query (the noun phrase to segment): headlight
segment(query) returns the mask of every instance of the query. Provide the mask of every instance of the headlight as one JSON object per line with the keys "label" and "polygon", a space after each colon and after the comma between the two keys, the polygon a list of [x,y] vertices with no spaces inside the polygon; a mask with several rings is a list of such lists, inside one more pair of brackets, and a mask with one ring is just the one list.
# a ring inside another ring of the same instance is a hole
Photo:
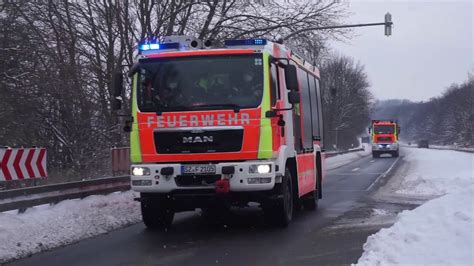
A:
{"label": "headlight", "polygon": [[146,176],[150,175],[150,169],[146,167],[132,167],[132,175],[135,176]]}
{"label": "headlight", "polygon": [[261,164],[259,165],[250,165],[249,169],[249,173],[254,174],[256,173],[261,174],[266,174],[271,172],[271,165],[269,164]]}

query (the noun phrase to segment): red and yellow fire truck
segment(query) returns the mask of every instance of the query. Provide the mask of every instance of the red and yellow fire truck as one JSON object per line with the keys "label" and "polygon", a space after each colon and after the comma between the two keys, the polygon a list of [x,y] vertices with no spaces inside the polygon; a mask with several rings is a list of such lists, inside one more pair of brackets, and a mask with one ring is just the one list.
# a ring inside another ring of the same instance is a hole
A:
{"label": "red and yellow fire truck", "polygon": [[[234,205],[245,206],[250,202],[258,202],[267,220],[276,225],[286,226],[291,220],[295,206],[315,210],[322,195],[324,156],[322,147],[323,131],[323,121],[318,69],[311,65],[282,44],[262,39],[227,40],[222,48],[212,48],[210,43],[184,36],[169,36],[160,41],[151,37],[139,43],[137,60],[129,74],[131,78],[131,106],[132,118],[130,122],[131,168],[131,185],[133,190],[139,192],[143,219],[148,228],[162,228],[171,225],[175,213],[200,208],[204,210],[221,210]],[[115,78],[115,109],[121,108],[122,79],[119,73]]]}
{"label": "red and yellow fire truck", "polygon": [[400,127],[396,121],[388,120],[372,120],[371,127],[369,127],[369,133],[371,134],[372,150],[372,154],[374,158],[378,158],[381,154],[388,153],[395,157],[399,157],[399,151],[398,136],[400,132]]}

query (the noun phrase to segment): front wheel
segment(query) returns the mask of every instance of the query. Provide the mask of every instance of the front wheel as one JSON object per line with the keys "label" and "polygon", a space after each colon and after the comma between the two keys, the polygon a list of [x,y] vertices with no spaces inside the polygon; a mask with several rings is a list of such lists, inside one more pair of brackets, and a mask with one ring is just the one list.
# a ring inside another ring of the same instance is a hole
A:
{"label": "front wheel", "polygon": [[293,210],[294,202],[293,204],[292,181],[291,171],[287,168],[285,170],[285,175],[279,187],[277,187],[277,198],[275,201],[268,204],[264,206],[264,210],[265,220],[270,224],[282,227],[286,227],[291,222],[293,214]]}
{"label": "front wheel", "polygon": [[317,210],[319,198],[319,192],[318,194],[320,184],[316,184],[317,187],[316,187],[314,191],[303,200],[303,205],[304,209],[313,211],[316,210]]}
{"label": "front wheel", "polygon": [[396,152],[395,150],[392,154],[393,157],[399,157],[399,151],[397,150]]}
{"label": "front wheel", "polygon": [[374,152],[373,150],[372,154],[373,158],[379,158],[380,156],[381,155],[377,152]]}

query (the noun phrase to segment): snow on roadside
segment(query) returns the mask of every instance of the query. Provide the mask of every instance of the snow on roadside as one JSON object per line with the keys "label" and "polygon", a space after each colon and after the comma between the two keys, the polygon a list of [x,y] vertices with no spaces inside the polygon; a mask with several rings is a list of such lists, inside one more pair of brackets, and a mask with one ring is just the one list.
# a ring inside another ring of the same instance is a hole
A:
{"label": "snow on roadside", "polygon": [[326,159],[326,170],[332,170],[345,165],[356,160],[369,155],[371,154],[371,150],[369,145],[364,144],[364,150],[362,151],[352,152],[344,154],[333,156],[335,157],[330,157]]}
{"label": "snow on roadside", "polygon": [[133,192],[129,191],[121,193],[115,193],[104,196],[91,196],[81,200],[67,200],[53,206],[41,206],[29,209],[23,215],[12,212],[0,213],[0,263],[27,256],[31,254],[69,244],[87,238],[108,232],[141,221],[139,204],[133,200]]}
{"label": "snow on roadside", "polygon": [[473,174],[474,154],[454,151],[422,149],[410,149],[404,159],[408,164],[408,173],[401,181],[400,186],[395,192],[409,195],[411,194],[419,196],[436,196],[456,192],[465,187],[473,184]]}
{"label": "snow on roadside", "polygon": [[390,228],[382,229],[377,233],[370,236],[364,246],[364,252],[357,265],[465,265],[474,265],[473,232],[474,227],[473,216],[473,201],[474,185],[469,188],[432,200],[411,211],[404,211],[398,215],[398,221]]}
{"label": "snow on roadside", "polygon": [[382,229],[375,234],[370,236],[364,246],[364,252],[356,265],[474,265],[474,177],[473,166],[474,154],[449,151],[422,149],[410,149],[406,151],[404,169],[397,172],[405,174],[391,178],[401,179],[391,183],[398,185],[398,189],[392,189],[394,194],[412,196],[442,196],[427,202],[415,209],[399,213],[395,223],[391,228]]}

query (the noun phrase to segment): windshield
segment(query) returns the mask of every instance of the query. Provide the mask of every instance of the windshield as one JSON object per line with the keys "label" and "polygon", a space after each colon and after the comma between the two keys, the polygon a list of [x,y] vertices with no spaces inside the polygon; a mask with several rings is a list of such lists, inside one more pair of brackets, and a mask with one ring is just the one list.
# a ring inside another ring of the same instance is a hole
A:
{"label": "windshield", "polygon": [[393,134],[394,132],[394,126],[392,125],[378,125],[374,126],[374,133],[377,134]]}
{"label": "windshield", "polygon": [[263,92],[263,64],[261,55],[253,54],[249,55],[228,55],[150,59],[140,60],[140,66],[138,88],[138,105],[140,110],[146,112],[181,111],[187,110],[255,108],[261,104]]}

